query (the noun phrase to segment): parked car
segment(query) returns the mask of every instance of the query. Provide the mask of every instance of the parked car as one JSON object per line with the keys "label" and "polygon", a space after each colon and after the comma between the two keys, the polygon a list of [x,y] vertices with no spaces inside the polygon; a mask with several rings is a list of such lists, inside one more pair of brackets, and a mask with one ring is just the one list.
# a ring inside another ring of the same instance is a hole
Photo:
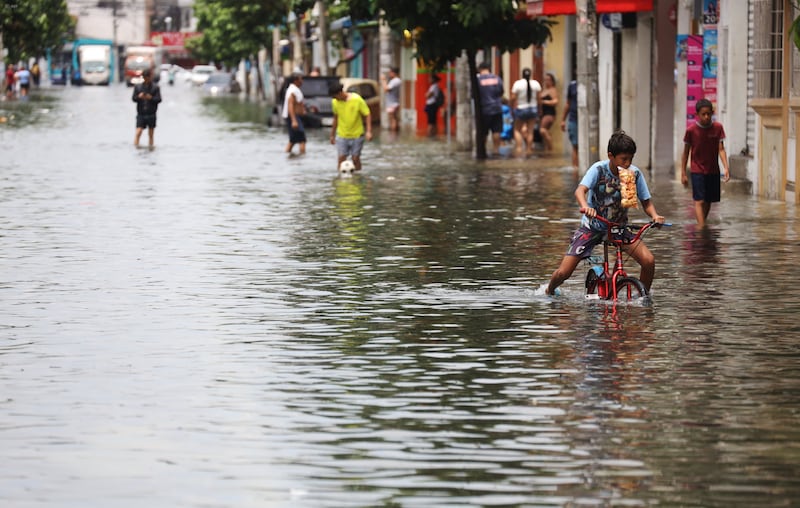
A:
{"label": "parked car", "polygon": [[202,86],[202,89],[205,94],[212,96],[218,96],[237,93],[241,92],[241,87],[233,74],[220,72],[217,72],[210,75]]}
{"label": "parked car", "polygon": [[[300,87],[304,97],[305,112],[301,117],[304,126],[312,128],[314,127],[331,126],[333,119],[331,98],[329,94],[330,86],[339,82],[339,76],[305,76]],[[281,106],[282,103],[285,92],[281,94]]]}
{"label": "parked car", "polygon": [[205,83],[209,76],[217,71],[216,67],[212,65],[196,65],[192,68],[190,80],[192,84],[196,86],[200,86]]}
{"label": "parked car", "polygon": [[350,77],[346,78],[341,78],[340,82],[343,85],[344,91],[357,93],[364,99],[370,110],[372,124],[380,123],[381,117],[381,101],[380,88],[378,82],[374,80],[362,78],[355,78]]}
{"label": "parked car", "polygon": [[301,89],[304,95],[305,114],[301,115],[302,120],[305,127],[314,127],[331,126],[333,121],[332,104],[332,99],[329,94],[329,90],[332,84],[341,82],[346,92],[355,92],[364,98],[370,110],[372,123],[379,123],[381,114],[381,101],[379,84],[373,80],[361,78],[341,78],[337,76],[305,76],[301,85]]}

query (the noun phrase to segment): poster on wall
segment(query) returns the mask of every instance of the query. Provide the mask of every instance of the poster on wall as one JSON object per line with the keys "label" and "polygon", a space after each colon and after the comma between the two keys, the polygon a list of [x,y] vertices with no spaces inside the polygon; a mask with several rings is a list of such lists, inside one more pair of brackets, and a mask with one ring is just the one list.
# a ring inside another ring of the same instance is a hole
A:
{"label": "poster on wall", "polygon": [[710,30],[705,30],[703,37],[703,78],[717,78],[717,29],[712,29]]}
{"label": "poster on wall", "polygon": [[676,63],[686,62],[688,54],[688,46],[687,35],[676,35]]}
{"label": "poster on wall", "polygon": [[687,43],[687,56],[686,60],[687,64],[687,116],[686,123],[687,127],[692,125],[695,121],[696,112],[695,107],[696,102],[704,97],[703,84],[703,37],[698,35],[690,35],[686,37]]}
{"label": "poster on wall", "polygon": [[703,0],[703,14],[702,12],[703,25],[707,26],[710,25],[716,26],[718,22],[719,14],[719,8],[718,1],[712,0]]}
{"label": "poster on wall", "polygon": [[718,62],[717,55],[718,51],[717,38],[717,29],[708,29],[704,31],[703,40],[703,88],[704,96],[708,99],[716,106],[717,98],[717,66]]}

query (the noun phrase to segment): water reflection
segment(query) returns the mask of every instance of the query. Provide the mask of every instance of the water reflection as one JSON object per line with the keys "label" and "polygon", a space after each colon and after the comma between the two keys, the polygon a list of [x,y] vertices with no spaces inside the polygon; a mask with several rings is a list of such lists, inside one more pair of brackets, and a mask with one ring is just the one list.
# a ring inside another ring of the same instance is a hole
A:
{"label": "water reflection", "polygon": [[551,274],[577,221],[573,172],[557,159],[473,161],[435,141],[380,136],[365,149],[365,171],[349,179],[338,179],[325,132],[311,132],[307,157],[286,159],[284,135],[238,101],[205,101],[191,89],[166,89],[154,151],[137,151],[131,146],[134,114],[126,89],[60,90],[50,114],[21,127],[0,127],[0,135],[15,142],[0,164],[0,258],[2,262],[0,364],[0,457],[15,470],[0,480],[0,501],[9,506],[350,506],[773,506],[790,504],[799,497],[796,406],[800,380],[797,364],[796,209],[726,195],[707,229],[697,230],[683,214],[692,199],[678,183],[656,176],[649,179],[660,210],[677,225],[654,232],[646,241],[658,258],[653,306],[611,305],[584,300],[582,269],[564,285],[564,297],[551,299],[535,291]]}

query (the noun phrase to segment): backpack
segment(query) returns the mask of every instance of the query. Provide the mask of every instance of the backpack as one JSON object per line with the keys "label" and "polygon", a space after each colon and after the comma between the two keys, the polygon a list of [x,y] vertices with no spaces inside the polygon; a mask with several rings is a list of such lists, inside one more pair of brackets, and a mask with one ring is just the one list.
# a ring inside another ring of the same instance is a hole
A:
{"label": "backpack", "polygon": [[440,107],[444,104],[445,98],[443,91],[437,85],[434,100],[434,104],[437,108]]}

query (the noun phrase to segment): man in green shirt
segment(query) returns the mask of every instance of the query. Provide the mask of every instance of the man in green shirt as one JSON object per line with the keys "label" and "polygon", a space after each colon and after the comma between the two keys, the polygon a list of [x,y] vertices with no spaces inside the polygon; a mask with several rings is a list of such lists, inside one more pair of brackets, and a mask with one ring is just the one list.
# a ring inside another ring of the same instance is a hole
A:
{"label": "man in green shirt", "polygon": [[360,156],[364,141],[372,139],[370,110],[362,97],[355,92],[344,92],[342,84],[334,84],[329,90],[332,100],[333,122],[329,141],[337,147],[338,158],[337,167],[351,155],[356,171],[361,170],[361,163]]}

